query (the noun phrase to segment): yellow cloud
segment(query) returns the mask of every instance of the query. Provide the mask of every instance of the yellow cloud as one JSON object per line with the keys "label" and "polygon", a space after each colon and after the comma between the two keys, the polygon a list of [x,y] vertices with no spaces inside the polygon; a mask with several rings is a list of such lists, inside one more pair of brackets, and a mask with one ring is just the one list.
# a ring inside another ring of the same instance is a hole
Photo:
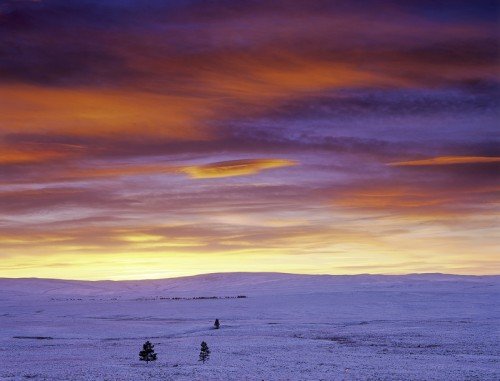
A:
{"label": "yellow cloud", "polygon": [[123,240],[127,242],[139,243],[146,242],[154,242],[163,240],[164,237],[160,235],[140,234],[136,234],[134,235],[127,235],[122,237],[122,241]]}
{"label": "yellow cloud", "polygon": [[250,175],[255,174],[267,169],[291,166],[297,165],[296,161],[281,159],[248,159],[244,160],[238,160],[218,162],[205,165],[193,166],[187,166],[181,170],[192,178],[198,179],[211,178],[217,178]]}
{"label": "yellow cloud", "polygon": [[445,165],[468,164],[491,163],[496,162],[500,162],[500,157],[490,157],[468,156],[441,156],[443,157],[438,157],[419,160],[404,161],[400,162],[389,163],[388,166],[426,166]]}

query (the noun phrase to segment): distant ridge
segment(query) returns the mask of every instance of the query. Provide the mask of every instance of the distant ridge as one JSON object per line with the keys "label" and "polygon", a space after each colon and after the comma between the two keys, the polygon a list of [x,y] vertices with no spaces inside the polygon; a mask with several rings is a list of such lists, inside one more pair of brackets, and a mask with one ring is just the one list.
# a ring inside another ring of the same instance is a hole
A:
{"label": "distant ridge", "polygon": [[461,289],[465,292],[472,287],[498,287],[500,283],[500,275],[490,275],[484,276],[431,273],[400,275],[361,274],[357,275],[318,275],[258,272],[237,272],[233,273],[213,273],[173,278],[146,280],[124,280],[116,281],[106,280],[96,281],[30,278],[0,278],[0,296],[10,295],[19,297],[33,295],[48,297],[66,295],[90,297],[130,297],[221,296],[283,294],[328,293],[344,290],[367,291],[374,289],[389,291],[409,291],[418,284],[419,289],[438,292],[451,287]]}
{"label": "distant ridge", "polygon": [[490,277],[500,277],[500,274],[489,275],[463,274],[443,273],[439,272],[419,273],[397,274],[360,273],[358,274],[309,274],[297,273],[275,272],[217,272],[213,273],[207,273],[191,275],[179,276],[162,278],[142,279],[136,279],[114,280],[110,279],[94,280],[71,279],[61,278],[26,277],[0,277],[0,280],[51,280],[75,282],[128,282],[157,281],[177,279],[184,279],[202,277],[237,276],[245,276],[249,275],[254,276],[286,276],[309,277],[359,277],[363,276],[376,277],[406,277],[421,276],[425,277],[432,276],[475,278]]}

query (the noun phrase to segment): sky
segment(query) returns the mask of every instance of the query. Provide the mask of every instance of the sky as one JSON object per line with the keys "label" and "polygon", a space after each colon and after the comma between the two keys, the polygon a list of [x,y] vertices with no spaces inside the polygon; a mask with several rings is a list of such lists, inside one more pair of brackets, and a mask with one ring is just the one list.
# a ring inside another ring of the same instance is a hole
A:
{"label": "sky", "polygon": [[226,1],[52,0],[26,1],[0,0],[0,277],[42,277],[76,279],[146,279],[231,271],[271,271],[318,274],[401,273],[439,272],[463,274],[500,274],[499,199],[500,182],[499,75],[499,9],[496,1],[472,0],[390,0],[326,1],[320,0]]}

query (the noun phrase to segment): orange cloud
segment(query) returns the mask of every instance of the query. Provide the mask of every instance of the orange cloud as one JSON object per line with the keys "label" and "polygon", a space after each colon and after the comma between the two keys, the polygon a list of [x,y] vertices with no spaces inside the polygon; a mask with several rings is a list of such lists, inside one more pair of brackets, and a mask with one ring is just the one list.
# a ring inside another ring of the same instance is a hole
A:
{"label": "orange cloud", "polygon": [[291,166],[298,164],[295,161],[283,159],[249,159],[247,160],[239,160],[219,162],[205,165],[184,167],[182,171],[188,174],[192,178],[200,179],[209,178],[217,178],[237,176],[250,175],[255,174],[267,169]]}
{"label": "orange cloud", "polygon": [[211,134],[198,122],[210,117],[212,113],[209,101],[194,97],[185,97],[136,91],[92,89],[44,88],[24,85],[12,86],[0,86],[0,113],[2,117],[2,132],[29,133],[62,133],[68,135],[90,136],[111,135],[119,133],[130,133],[155,135],[172,138],[173,140],[208,139]]}
{"label": "orange cloud", "polygon": [[489,157],[467,156],[445,156],[441,157],[438,157],[426,159],[406,161],[390,163],[387,165],[392,166],[426,166],[445,165],[468,164],[474,164],[489,163],[500,162],[500,157]]}
{"label": "orange cloud", "polygon": [[[140,82],[132,82],[129,87],[111,88],[88,87],[60,88],[25,85],[0,85],[0,112],[3,124],[2,133],[51,133],[81,136],[115,136],[121,133],[165,137],[175,140],[210,140],[214,135],[209,122],[245,115],[258,114],[272,105],[308,94],[335,88],[402,84],[397,80],[348,65],[315,57],[305,58],[286,52],[263,52],[258,58],[236,52],[209,57],[203,57],[209,70],[187,65],[180,59],[171,58],[168,64],[160,67],[146,60],[140,62],[142,68],[148,68],[155,74],[153,83],[150,78]],[[171,72],[179,72],[184,80],[177,84],[171,80]]]}
{"label": "orange cloud", "polygon": [[350,86],[355,87],[361,87],[369,85],[402,85],[403,81],[395,79],[376,73],[372,73],[367,70],[361,70],[353,65],[349,65],[316,57],[305,58],[289,52],[279,51],[268,52],[264,50],[258,58],[246,54],[234,53],[210,58],[214,67],[221,66],[209,72],[199,72],[195,74],[204,85],[203,89],[215,95],[224,95],[238,101],[249,102],[253,105],[268,106],[270,101],[275,103],[287,99],[292,99],[306,94]]}
{"label": "orange cloud", "polygon": [[0,164],[18,164],[38,162],[50,160],[61,157],[67,155],[67,152],[60,151],[54,150],[30,150],[12,149],[5,147],[0,147]]}
{"label": "orange cloud", "polygon": [[347,207],[352,207],[364,209],[386,210],[417,208],[443,204],[448,198],[441,196],[431,196],[433,194],[422,189],[413,189],[410,187],[382,187],[366,188],[357,190],[352,190],[347,193],[342,195],[336,200],[336,204]]}
{"label": "orange cloud", "polygon": [[457,217],[480,213],[484,216],[490,212],[494,214],[496,209],[485,211],[484,205],[494,205],[499,187],[485,184],[457,187],[447,186],[440,184],[422,182],[418,184],[382,184],[370,186],[360,184],[338,191],[333,200],[334,205],[345,208],[363,211],[383,212],[405,216],[436,217],[444,218],[452,216]]}

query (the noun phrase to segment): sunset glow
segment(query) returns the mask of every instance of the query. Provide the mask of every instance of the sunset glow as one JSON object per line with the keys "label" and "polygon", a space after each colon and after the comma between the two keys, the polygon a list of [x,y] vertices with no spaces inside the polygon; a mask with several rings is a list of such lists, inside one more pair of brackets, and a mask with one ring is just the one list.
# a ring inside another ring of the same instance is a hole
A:
{"label": "sunset glow", "polygon": [[0,277],[44,277],[74,279],[138,279],[233,271],[271,271],[318,274],[401,273],[440,272],[462,274],[498,274],[500,178],[498,40],[494,2],[449,2],[438,8],[425,1],[368,1],[361,7],[350,1],[96,1],[6,1],[0,2]]}

